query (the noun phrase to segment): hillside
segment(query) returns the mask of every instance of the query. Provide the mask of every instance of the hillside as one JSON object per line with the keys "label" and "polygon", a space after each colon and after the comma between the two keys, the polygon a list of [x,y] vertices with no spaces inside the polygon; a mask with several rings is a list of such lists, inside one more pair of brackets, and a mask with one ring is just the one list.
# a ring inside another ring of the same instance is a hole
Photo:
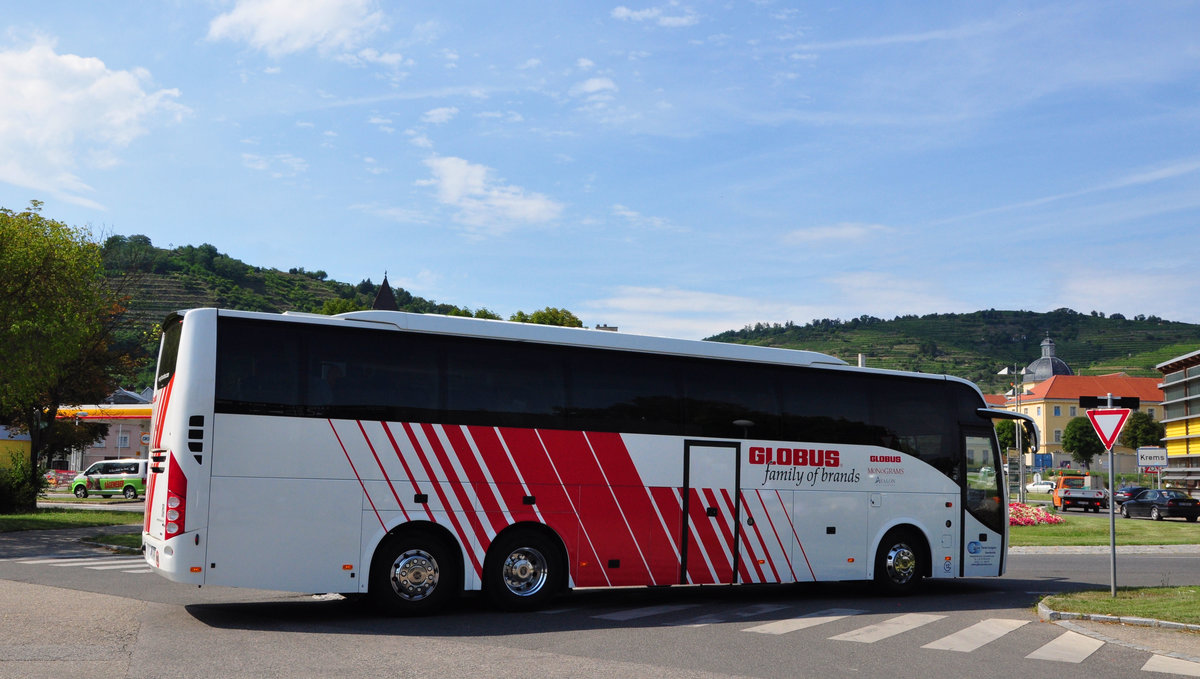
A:
{"label": "hillside", "polygon": [[1153,316],[1128,319],[1118,314],[1108,317],[1096,311],[1086,315],[1066,308],[1046,313],[989,310],[965,314],[938,314],[897,317],[889,321],[868,316],[850,320],[824,319],[802,326],[791,324],[757,325],[712,336],[710,340],[822,351],[854,364],[861,353],[870,367],[944,373],[963,377],[979,384],[986,391],[1000,392],[1007,387],[1007,378],[995,374],[1006,366],[1024,366],[1041,356],[1040,344],[1047,335],[1056,342],[1056,355],[1066,361],[1078,375],[1124,372],[1136,376],[1157,376],[1154,365],[1173,356],[1200,348],[1200,325],[1167,321]]}
{"label": "hillside", "polygon": [[[853,364],[861,353],[870,367],[950,374],[972,380],[990,393],[1006,390],[1008,378],[995,375],[1003,366],[1024,366],[1040,356],[1040,342],[1048,335],[1057,343],[1057,354],[1079,374],[1127,373],[1138,376],[1158,376],[1153,365],[1200,347],[1200,325],[1167,321],[1156,317],[1084,314],[1065,308],[1046,313],[989,310],[965,314],[902,316],[889,320],[865,316],[849,320],[823,319],[807,324],[762,324],[721,333],[708,340],[814,350],[831,354]],[[172,310],[208,306],[272,312],[295,311],[337,312],[369,307],[379,287],[369,279],[353,284],[329,280],[324,271],[280,270],[255,267],[222,254],[213,245],[183,246],[169,250],[155,247],[146,236],[111,236],[103,245],[104,263],[110,279],[130,296],[126,327],[118,334],[121,348],[144,363],[141,372],[127,378],[132,386],[149,384],[148,363],[155,346],[148,332]],[[400,309],[413,312],[496,317],[486,309],[474,310],[417,297],[401,288],[393,289]]]}

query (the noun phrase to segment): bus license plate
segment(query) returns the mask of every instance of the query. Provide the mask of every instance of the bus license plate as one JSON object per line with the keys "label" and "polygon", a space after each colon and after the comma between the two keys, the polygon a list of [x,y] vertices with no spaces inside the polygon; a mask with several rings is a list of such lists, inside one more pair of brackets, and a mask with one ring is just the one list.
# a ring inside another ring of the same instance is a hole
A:
{"label": "bus license plate", "polygon": [[146,544],[145,547],[145,556],[147,563],[155,567],[159,567],[158,549],[154,545]]}

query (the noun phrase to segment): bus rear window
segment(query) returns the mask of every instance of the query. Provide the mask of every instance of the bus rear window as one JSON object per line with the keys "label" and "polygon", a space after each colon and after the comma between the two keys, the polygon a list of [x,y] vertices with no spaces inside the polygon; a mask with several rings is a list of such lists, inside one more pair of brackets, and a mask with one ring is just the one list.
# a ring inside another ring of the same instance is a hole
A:
{"label": "bus rear window", "polygon": [[164,388],[169,382],[175,371],[182,330],[182,319],[177,317],[169,320],[165,323],[162,334],[161,347],[155,383],[155,390]]}

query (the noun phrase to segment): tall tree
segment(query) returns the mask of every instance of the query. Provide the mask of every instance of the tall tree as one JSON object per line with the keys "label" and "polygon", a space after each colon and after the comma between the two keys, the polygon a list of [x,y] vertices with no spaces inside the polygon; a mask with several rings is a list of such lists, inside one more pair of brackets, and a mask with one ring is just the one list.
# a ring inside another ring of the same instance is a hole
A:
{"label": "tall tree", "polygon": [[1091,463],[1095,456],[1102,453],[1105,449],[1088,418],[1082,416],[1071,419],[1065,428],[1062,439],[1062,447],[1064,451],[1071,454],[1073,459],[1085,467],[1090,469]]}
{"label": "tall tree", "polygon": [[0,420],[29,432],[31,439],[31,474],[37,475],[38,457],[45,451],[60,403],[96,402],[113,389],[112,373],[119,368],[118,359],[109,349],[113,329],[124,310],[117,293],[105,284],[100,248],[87,231],[42,216],[39,201],[32,201],[28,209],[20,213],[0,207],[0,299],[5,300],[0,306]]}

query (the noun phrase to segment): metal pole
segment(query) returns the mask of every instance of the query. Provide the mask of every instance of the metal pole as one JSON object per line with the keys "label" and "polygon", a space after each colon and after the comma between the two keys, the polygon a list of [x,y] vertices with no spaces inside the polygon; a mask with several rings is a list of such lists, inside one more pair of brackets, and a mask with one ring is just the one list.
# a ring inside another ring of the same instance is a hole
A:
{"label": "metal pole", "polygon": [[[1116,573],[1115,506],[1114,485],[1115,473],[1113,447],[1107,447],[1109,477],[1108,482],[1108,498],[1110,525],[1110,588],[1112,597],[1116,598],[1117,594]],[[1107,396],[1108,407],[1112,408],[1113,398],[1111,392]]]}

